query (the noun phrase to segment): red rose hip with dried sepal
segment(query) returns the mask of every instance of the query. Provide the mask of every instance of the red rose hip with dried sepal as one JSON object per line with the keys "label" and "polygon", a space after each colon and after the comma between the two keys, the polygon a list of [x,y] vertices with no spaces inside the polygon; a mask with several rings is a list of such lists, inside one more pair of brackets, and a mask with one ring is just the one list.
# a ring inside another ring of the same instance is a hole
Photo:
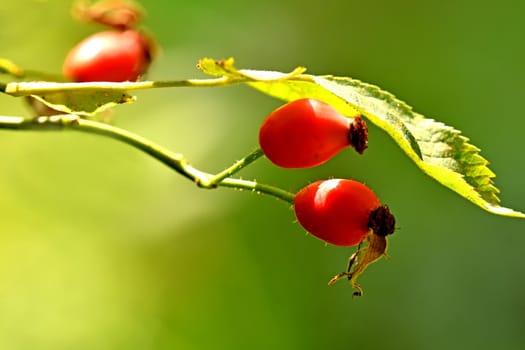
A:
{"label": "red rose hip with dried sepal", "polygon": [[360,155],[366,149],[368,132],[365,121],[358,116],[353,118],[348,118],[342,115],[329,104],[315,99],[306,98],[290,102],[271,112],[264,121],[259,132],[259,144],[266,157],[276,165],[286,168],[302,168],[315,167],[327,161],[344,148],[352,145]]}
{"label": "red rose hip with dried sepal", "polygon": [[318,181],[306,186],[296,194],[294,201],[294,210],[299,223],[311,234],[329,243],[340,246],[353,246],[362,242],[370,231],[379,236],[385,236],[394,232],[395,226],[395,219],[387,207],[382,205],[373,191],[363,184],[357,181],[345,179],[331,179]]}
{"label": "red rose hip with dried sepal", "polygon": [[64,75],[73,80],[79,82],[107,81],[112,82],[135,81],[143,74],[145,73],[152,59],[152,45],[150,40],[144,34],[134,30],[127,30],[123,31],[105,31],[96,33],[88,37],[79,43],[68,53],[63,66]]}
{"label": "red rose hip with dried sepal", "polygon": [[[347,279],[356,290],[352,296],[361,296],[363,292],[361,287],[357,282],[357,277],[370,265],[386,254],[387,246],[386,236],[393,233],[395,229],[395,219],[387,206],[381,204],[375,193],[362,183],[353,180],[341,179],[319,180],[306,186],[296,194],[294,201],[294,210],[299,223],[311,234],[328,243],[340,246],[350,246],[359,245],[358,250],[350,257],[347,269],[335,276],[329,281],[329,286],[342,279]],[[367,245],[362,248],[361,244],[366,241]]]}

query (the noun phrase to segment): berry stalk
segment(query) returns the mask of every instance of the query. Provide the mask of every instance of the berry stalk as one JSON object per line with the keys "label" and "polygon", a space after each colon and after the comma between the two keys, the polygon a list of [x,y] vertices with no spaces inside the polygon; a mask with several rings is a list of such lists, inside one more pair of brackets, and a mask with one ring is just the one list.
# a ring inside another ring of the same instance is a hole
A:
{"label": "berry stalk", "polygon": [[44,95],[53,93],[78,92],[86,91],[91,92],[101,92],[108,91],[125,93],[126,91],[160,88],[185,87],[219,87],[232,85],[245,82],[248,80],[233,79],[226,76],[216,78],[206,79],[171,80],[163,81],[120,82],[95,82],[73,83],[41,82],[18,82],[2,83],[0,86],[0,91],[15,97],[34,95]]}
{"label": "berry stalk", "polygon": [[205,172],[193,167],[182,154],[172,152],[161,146],[141,136],[105,123],[84,119],[74,115],[66,114],[60,115],[32,118],[27,118],[16,116],[0,116],[0,129],[54,131],[67,129],[105,136],[121,141],[146,153],[195,183],[200,187],[210,189],[218,187],[226,187],[241,190],[248,190],[258,193],[270,195],[292,204],[295,194],[274,186],[253,181],[237,179],[229,177],[260,157],[260,150],[256,150],[224,171],[216,175]]}

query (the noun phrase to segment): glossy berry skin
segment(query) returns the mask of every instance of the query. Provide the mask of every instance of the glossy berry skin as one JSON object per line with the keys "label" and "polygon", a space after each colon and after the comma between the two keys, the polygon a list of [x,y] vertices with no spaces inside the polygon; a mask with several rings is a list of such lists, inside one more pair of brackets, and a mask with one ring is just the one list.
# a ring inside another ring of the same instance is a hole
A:
{"label": "glossy berry skin", "polygon": [[127,30],[123,31],[105,31],[96,33],[88,37],[75,46],[66,57],[63,68],[64,75],[73,80],[79,82],[107,81],[112,82],[135,81],[147,70],[151,59],[150,50],[150,45],[148,39],[139,32],[132,30]]}
{"label": "glossy berry skin", "polygon": [[350,145],[349,134],[351,119],[342,116],[339,112],[329,105],[321,101],[313,99],[299,99],[286,104],[270,113],[261,126],[259,133],[259,144],[266,157],[273,163],[284,168],[305,168],[317,166],[327,161],[341,150]]}
{"label": "glossy berry skin", "polygon": [[339,246],[352,246],[361,243],[370,231],[369,222],[372,212],[381,207],[381,203],[375,194],[365,185],[357,181],[344,179],[332,179],[318,181],[306,186],[295,195],[294,206],[295,214],[300,224],[311,234],[328,243]]}

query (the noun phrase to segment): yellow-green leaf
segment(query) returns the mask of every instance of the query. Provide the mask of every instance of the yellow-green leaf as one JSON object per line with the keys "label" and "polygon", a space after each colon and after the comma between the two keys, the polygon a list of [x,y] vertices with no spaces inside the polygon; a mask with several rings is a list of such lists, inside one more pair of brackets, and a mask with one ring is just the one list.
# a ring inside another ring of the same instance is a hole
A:
{"label": "yellow-green leaf", "polygon": [[89,83],[72,83],[34,82],[11,82],[6,85],[5,92],[13,96],[30,96],[43,103],[53,109],[68,114],[74,114],[86,117],[92,116],[102,111],[119,104],[135,102],[135,98],[129,95],[121,89],[112,89],[112,83],[106,83],[100,82],[93,86]]}
{"label": "yellow-green leaf", "polygon": [[0,58],[0,74],[8,74],[16,77],[20,77],[24,76],[24,70],[13,62],[9,60],[4,58]]}
{"label": "yellow-green leaf", "polygon": [[411,107],[390,93],[370,84],[346,77],[304,75],[304,68],[300,67],[290,73],[273,72],[250,70],[237,70],[234,66],[234,59],[222,60],[203,59],[198,67],[204,72],[214,76],[224,76],[233,81],[243,82],[267,94],[286,101],[302,98],[315,98],[327,102],[346,116],[362,115],[386,132],[416,164],[423,172],[478,206],[494,214],[525,218],[525,214],[499,205],[498,190],[493,183],[494,174],[488,167],[488,161],[479,154],[479,149],[469,143],[467,138],[454,128],[414,112]]}
{"label": "yellow-green leaf", "polygon": [[66,92],[59,92],[41,95],[30,95],[34,98],[40,101],[55,110],[69,114],[74,114],[87,117],[91,116],[110,108],[118,104],[130,103],[135,101],[135,98],[125,93],[112,91],[70,91]]}

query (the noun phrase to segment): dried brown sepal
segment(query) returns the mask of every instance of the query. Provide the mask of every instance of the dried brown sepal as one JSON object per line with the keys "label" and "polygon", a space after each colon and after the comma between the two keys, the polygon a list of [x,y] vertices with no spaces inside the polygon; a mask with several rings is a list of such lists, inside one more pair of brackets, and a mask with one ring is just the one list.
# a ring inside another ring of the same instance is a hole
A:
{"label": "dried brown sepal", "polygon": [[369,265],[379,260],[382,256],[386,256],[387,246],[387,240],[385,236],[376,235],[371,229],[367,236],[366,241],[369,243],[364,247],[359,246],[358,250],[350,257],[347,271],[341,273],[333,277],[327,284],[331,285],[342,279],[347,279],[351,285],[355,290],[352,295],[353,297],[362,296],[363,290],[357,282],[358,276],[362,274]]}
{"label": "dried brown sepal", "polygon": [[74,4],[72,10],[73,17],[79,21],[88,22],[92,22],[104,25],[119,30],[134,29],[143,17],[143,10],[136,2],[129,0],[102,0],[94,2],[87,0],[77,0]]}
{"label": "dried brown sepal", "polygon": [[394,216],[389,210],[388,206],[384,205],[379,207],[371,212],[368,225],[376,235],[381,236],[386,236],[390,234],[394,233],[396,221]]}
{"label": "dried brown sepal", "polygon": [[360,154],[362,154],[368,146],[367,147],[368,139],[368,131],[366,122],[359,116],[356,116],[350,124],[348,135],[348,139],[351,146]]}

